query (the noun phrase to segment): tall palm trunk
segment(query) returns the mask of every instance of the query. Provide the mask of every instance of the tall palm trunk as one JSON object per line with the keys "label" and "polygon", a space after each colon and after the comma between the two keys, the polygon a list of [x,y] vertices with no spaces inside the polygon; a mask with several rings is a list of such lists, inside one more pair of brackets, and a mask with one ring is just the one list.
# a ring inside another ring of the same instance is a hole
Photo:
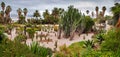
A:
{"label": "tall palm trunk", "polygon": [[96,18],[98,18],[98,11],[96,11]]}

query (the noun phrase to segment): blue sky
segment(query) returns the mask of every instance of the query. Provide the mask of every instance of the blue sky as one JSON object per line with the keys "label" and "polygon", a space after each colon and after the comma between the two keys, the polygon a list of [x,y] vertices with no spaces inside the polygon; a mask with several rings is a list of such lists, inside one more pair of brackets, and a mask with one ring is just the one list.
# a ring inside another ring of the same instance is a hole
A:
{"label": "blue sky", "polygon": [[95,7],[98,6],[101,12],[101,8],[104,6],[108,7],[107,8],[106,15],[109,15],[110,13],[110,7],[112,7],[114,5],[115,1],[117,2],[120,0],[0,0],[1,3],[2,1],[6,3],[6,5],[10,5],[12,7],[12,11],[11,14],[12,18],[17,17],[17,12],[15,11],[19,8],[23,8],[21,9],[26,8],[28,9],[28,17],[32,16],[32,15],[35,10],[39,10],[39,11],[41,14],[42,16],[42,12],[46,10],[44,9],[48,9],[51,13],[51,10],[55,7],[67,9],[68,6],[70,5],[74,5],[74,7],[79,9],[80,10],[81,10],[84,14],[86,10],[90,10],[90,12],[95,11]]}

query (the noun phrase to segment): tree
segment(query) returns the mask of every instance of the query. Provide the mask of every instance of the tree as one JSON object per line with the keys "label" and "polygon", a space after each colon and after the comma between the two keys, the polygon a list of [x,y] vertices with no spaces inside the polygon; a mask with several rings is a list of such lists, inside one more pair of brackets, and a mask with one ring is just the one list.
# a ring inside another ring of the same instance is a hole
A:
{"label": "tree", "polygon": [[89,14],[89,10],[87,10],[86,13]]}
{"label": "tree", "polygon": [[115,3],[113,7],[111,7],[111,10],[113,14],[113,25],[117,25],[115,24],[117,23],[120,16],[120,3]]}
{"label": "tree", "polygon": [[94,17],[94,12],[91,13],[92,17]]}
{"label": "tree", "polygon": [[52,11],[52,15],[53,15],[55,19],[58,19],[59,13],[59,9],[55,7]]}
{"label": "tree", "polygon": [[11,17],[10,19],[10,13],[12,10],[10,5],[9,4],[6,8],[5,12],[6,16],[5,19],[5,23],[10,23],[11,19],[10,21]]}
{"label": "tree", "polygon": [[19,19],[20,21],[20,17],[22,13],[22,9],[20,8],[17,9],[18,16],[18,20],[19,18],[18,23],[20,23]]}
{"label": "tree", "polygon": [[81,24],[80,22],[81,26],[82,27],[80,27],[82,32],[86,33],[90,31],[91,31],[92,27],[94,24],[94,23],[93,19],[89,16],[83,16],[81,19]]}
{"label": "tree", "polygon": [[49,19],[49,16],[50,14],[46,8],[45,12],[43,12],[43,15],[44,19]]}
{"label": "tree", "polygon": [[1,3],[2,11],[4,11],[5,7],[5,3],[3,2]]}
{"label": "tree", "polygon": [[17,9],[18,16],[19,18],[22,13],[22,9],[20,8]]}
{"label": "tree", "polygon": [[97,5],[95,9],[96,13],[96,18],[98,18],[98,14],[99,8]]}
{"label": "tree", "polygon": [[0,13],[1,23],[4,23],[4,11],[1,11]]}
{"label": "tree", "polygon": [[27,8],[24,8],[23,10],[25,18],[26,18],[26,16],[28,12]]}
{"label": "tree", "polygon": [[10,13],[12,10],[10,5],[9,4],[6,8],[5,12],[8,17],[10,17]]}
{"label": "tree", "polygon": [[20,15],[19,18],[18,23],[21,24],[25,24],[26,23],[25,18],[25,16],[24,15]]}
{"label": "tree", "polygon": [[102,10],[103,18],[106,10],[106,7],[104,6],[103,5]]}
{"label": "tree", "polygon": [[3,24],[7,23],[11,23],[10,13],[12,10],[11,6],[9,4],[5,9],[5,3],[3,1],[1,4],[2,10],[0,14],[1,15],[0,19],[1,17],[1,23]]}
{"label": "tree", "polygon": [[38,10],[36,10],[33,15],[34,18],[35,16],[37,20],[39,16],[40,18],[40,14]]}
{"label": "tree", "polygon": [[1,13],[2,11],[2,16],[3,18],[1,19],[4,19],[4,16],[5,4],[3,1],[1,4],[2,9]]}

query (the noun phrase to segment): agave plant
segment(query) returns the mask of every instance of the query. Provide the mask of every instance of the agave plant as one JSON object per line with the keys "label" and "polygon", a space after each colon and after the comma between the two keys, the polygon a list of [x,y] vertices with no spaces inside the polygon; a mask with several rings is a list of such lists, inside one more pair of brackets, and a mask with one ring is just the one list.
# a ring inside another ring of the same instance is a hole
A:
{"label": "agave plant", "polygon": [[98,34],[96,37],[98,40],[100,45],[104,39],[104,34],[102,33]]}
{"label": "agave plant", "polygon": [[88,40],[84,42],[85,47],[88,48],[93,48],[94,47],[94,43],[93,40]]}

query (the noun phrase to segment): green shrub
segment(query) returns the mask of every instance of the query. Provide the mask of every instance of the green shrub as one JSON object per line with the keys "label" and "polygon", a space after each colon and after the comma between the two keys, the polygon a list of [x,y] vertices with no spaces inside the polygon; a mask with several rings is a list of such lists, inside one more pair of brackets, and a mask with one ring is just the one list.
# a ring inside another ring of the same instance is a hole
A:
{"label": "green shrub", "polygon": [[28,47],[28,46],[25,45],[17,42],[14,42],[6,38],[4,38],[0,44],[0,57],[36,57],[36,55],[31,52]]}
{"label": "green shrub", "polygon": [[35,32],[36,31],[32,28],[28,28],[27,31],[29,35],[30,39],[31,37],[32,39],[33,40]]}
{"label": "green shrub", "polygon": [[2,40],[8,36],[5,35],[3,30],[0,30],[0,44]]}
{"label": "green shrub", "polygon": [[26,43],[27,36],[23,34],[20,34],[14,38],[15,42],[21,42],[25,41]]}
{"label": "green shrub", "polygon": [[30,47],[30,49],[35,55],[39,57],[39,56],[44,57],[50,56],[51,57],[52,55],[52,50],[50,48],[46,48],[41,46],[39,46],[37,42],[33,42]]}
{"label": "green shrub", "polygon": [[119,42],[120,38],[120,29],[111,29],[110,32],[109,30],[105,36],[105,40],[102,44],[102,48],[101,48],[103,51],[104,53],[104,51],[111,52],[114,54],[114,57],[120,57],[119,52],[120,54],[120,40]]}

